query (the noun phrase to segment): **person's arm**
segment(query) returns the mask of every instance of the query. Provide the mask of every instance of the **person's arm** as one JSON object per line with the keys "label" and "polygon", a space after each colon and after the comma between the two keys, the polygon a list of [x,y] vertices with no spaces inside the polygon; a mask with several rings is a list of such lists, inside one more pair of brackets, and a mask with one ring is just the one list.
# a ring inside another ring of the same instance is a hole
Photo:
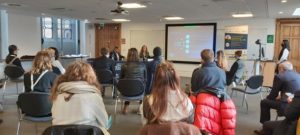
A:
{"label": "person's arm", "polygon": [[30,92],[31,90],[31,82],[30,75],[31,74],[27,73],[25,74],[24,75],[24,81],[23,79],[24,84],[25,92]]}
{"label": "person's arm", "polygon": [[94,94],[96,95],[92,95],[96,97],[92,98],[91,99],[95,100],[90,102],[93,106],[91,106],[94,111],[94,116],[95,116],[97,121],[100,125],[101,127],[105,127],[106,129],[110,127],[107,127],[108,121],[108,117],[103,100],[100,95],[98,95]]}
{"label": "person's arm", "polygon": [[25,71],[23,67],[22,66],[21,62],[19,58],[16,58],[13,63],[15,65],[21,68],[23,72],[24,71]]}
{"label": "person's arm", "polygon": [[55,61],[55,65],[54,66],[58,68],[60,70],[61,74],[64,74],[65,73],[65,69],[64,68],[60,62],[61,61],[55,60],[54,63]]}
{"label": "person's arm", "polygon": [[288,59],[289,51],[286,49],[284,49],[282,56],[280,58],[278,63],[284,62],[283,61]]}
{"label": "person's arm", "polygon": [[287,119],[291,121],[297,120],[299,118],[300,112],[300,97],[298,96],[296,96],[292,101],[286,108],[284,112],[284,114],[286,118]]}
{"label": "person's arm", "polygon": [[126,65],[125,64],[121,66],[120,79],[123,79],[125,76],[126,69]]}
{"label": "person's arm", "polygon": [[193,92],[197,92],[200,87],[198,86],[200,82],[199,81],[199,70],[201,69],[198,68],[194,70],[192,75],[191,82],[191,91]]}
{"label": "person's arm", "polygon": [[271,100],[275,100],[279,93],[280,90],[281,92],[282,82],[278,76],[276,75],[274,78],[272,89],[270,93],[267,97],[267,99]]}

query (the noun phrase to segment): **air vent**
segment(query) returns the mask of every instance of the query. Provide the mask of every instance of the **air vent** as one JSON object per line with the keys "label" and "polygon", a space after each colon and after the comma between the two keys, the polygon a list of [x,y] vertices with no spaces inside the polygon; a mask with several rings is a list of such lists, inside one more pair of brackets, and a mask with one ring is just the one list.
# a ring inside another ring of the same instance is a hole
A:
{"label": "air vent", "polygon": [[10,7],[23,7],[25,5],[14,3],[4,3],[1,5],[5,6]]}

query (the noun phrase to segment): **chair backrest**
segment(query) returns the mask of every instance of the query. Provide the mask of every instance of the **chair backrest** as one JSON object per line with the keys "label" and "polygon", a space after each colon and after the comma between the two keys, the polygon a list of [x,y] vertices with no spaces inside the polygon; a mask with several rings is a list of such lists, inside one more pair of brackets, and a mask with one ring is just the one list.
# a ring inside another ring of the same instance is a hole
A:
{"label": "chair backrest", "polygon": [[145,89],[145,84],[139,79],[120,79],[117,85],[117,88],[120,93],[124,96],[138,96],[144,93]]}
{"label": "chair backrest", "polygon": [[256,76],[252,76],[246,81],[247,87],[248,87],[252,89],[257,89],[262,86],[263,82],[263,76],[261,75],[254,75]]}
{"label": "chair backrest", "polygon": [[42,135],[104,135],[104,134],[98,127],[87,125],[57,125],[55,126],[51,126],[46,129],[43,133]]}
{"label": "chair backrest", "polygon": [[112,71],[105,69],[96,69],[96,73],[98,80],[101,84],[105,84],[109,83],[111,84],[113,79],[113,75],[114,76],[112,72]]}
{"label": "chair backrest", "polygon": [[52,103],[51,102],[49,98],[50,94],[49,93],[37,92],[27,92],[25,93],[21,93],[18,97],[17,106],[21,109],[22,113],[25,113],[26,115],[38,117],[36,116],[45,116],[51,114]]}
{"label": "chair backrest", "polygon": [[9,64],[8,66],[7,64],[4,70],[5,75],[9,78],[14,79],[16,79],[20,77],[24,74],[24,72],[22,68],[12,64]]}
{"label": "chair backrest", "polygon": [[156,124],[148,124],[143,127],[139,132],[138,135],[175,135],[173,134],[180,135],[201,135],[200,130],[195,126],[194,125],[183,122],[166,122],[168,123]]}

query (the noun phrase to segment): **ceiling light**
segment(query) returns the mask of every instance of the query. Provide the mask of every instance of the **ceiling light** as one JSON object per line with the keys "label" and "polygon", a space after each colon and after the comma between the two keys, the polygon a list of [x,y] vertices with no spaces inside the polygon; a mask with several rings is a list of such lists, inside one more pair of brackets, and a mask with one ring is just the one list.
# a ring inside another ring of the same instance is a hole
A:
{"label": "ceiling light", "polygon": [[277,13],[279,14],[283,14],[283,12],[281,11],[279,12]]}
{"label": "ceiling light", "polygon": [[288,1],[286,0],[281,0],[281,3],[286,3]]}
{"label": "ceiling light", "polygon": [[253,17],[253,14],[251,13],[245,13],[241,14],[239,13],[237,14],[232,14],[232,17],[237,18],[242,18],[249,17]]}
{"label": "ceiling light", "polygon": [[125,19],[112,19],[112,21],[119,22],[129,22],[131,20]]}
{"label": "ceiling light", "polygon": [[123,8],[144,8],[147,6],[137,3],[125,3],[120,6]]}
{"label": "ceiling light", "polygon": [[296,8],[296,9],[293,14],[295,16],[300,16],[300,8]]}
{"label": "ceiling light", "polygon": [[169,20],[183,20],[185,18],[179,17],[164,17],[164,19]]}
{"label": "ceiling light", "polygon": [[90,20],[86,19],[85,18],[84,23],[89,23],[89,21]]}

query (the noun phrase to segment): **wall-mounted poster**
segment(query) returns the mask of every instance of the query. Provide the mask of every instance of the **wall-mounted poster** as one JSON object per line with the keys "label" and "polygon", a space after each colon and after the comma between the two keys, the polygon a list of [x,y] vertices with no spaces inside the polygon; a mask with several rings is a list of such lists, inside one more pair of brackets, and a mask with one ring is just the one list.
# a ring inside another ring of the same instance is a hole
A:
{"label": "wall-mounted poster", "polygon": [[247,49],[248,34],[231,33],[230,33],[225,33],[225,49]]}

